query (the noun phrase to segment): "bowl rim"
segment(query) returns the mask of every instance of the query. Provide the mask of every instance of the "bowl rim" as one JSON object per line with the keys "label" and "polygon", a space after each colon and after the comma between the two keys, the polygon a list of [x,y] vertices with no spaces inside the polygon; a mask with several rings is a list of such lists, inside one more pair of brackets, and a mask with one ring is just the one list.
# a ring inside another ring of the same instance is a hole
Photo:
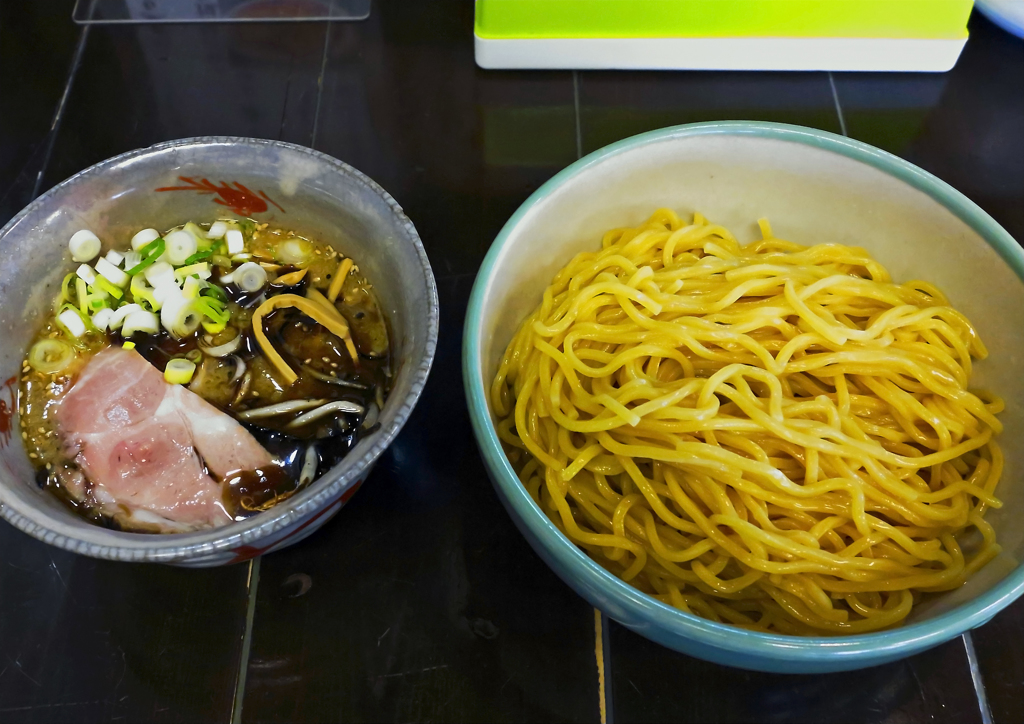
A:
{"label": "bowl rim", "polygon": [[796,125],[755,121],[714,121],[666,127],[623,139],[591,153],[562,170],[530,195],[502,228],[485,257],[470,295],[464,331],[463,376],[473,431],[496,486],[525,527],[556,562],[581,583],[577,590],[600,591],[631,619],[646,621],[670,637],[685,639],[737,654],[807,665],[840,658],[853,664],[909,655],[944,642],[987,621],[1024,593],[1024,565],[1019,565],[987,592],[931,619],[885,631],[845,636],[797,636],[756,632],[716,623],[668,606],[632,587],[597,564],[555,527],[523,487],[505,455],[491,420],[486,384],[482,375],[482,311],[490,281],[496,275],[499,257],[523,218],[558,189],[607,159],[655,143],[698,136],[744,136],[803,144],[865,163],[927,194],[963,221],[989,244],[1023,282],[1024,278],[1024,249],[988,214],[949,184],[903,159],[862,142],[828,132]]}
{"label": "bowl rim", "polygon": [[[7,500],[0,485],[0,517],[24,532],[53,545],[75,552],[106,559],[172,563],[231,552],[238,548],[258,543],[328,507],[351,489],[396,437],[407,421],[424,388],[435,356],[439,327],[439,304],[436,283],[421,239],[415,227],[396,200],[371,178],[343,161],[311,148],[278,140],[228,136],[198,136],[161,142],[114,156],[81,170],[37,197],[0,229],[0,244],[11,229],[25,217],[50,203],[67,188],[88,177],[104,173],[112,167],[147,156],[178,149],[199,149],[218,146],[251,147],[253,152],[274,148],[310,157],[326,170],[332,169],[356,182],[384,201],[413,247],[427,293],[427,323],[424,356],[407,364],[411,378],[409,393],[398,404],[396,415],[390,424],[378,432],[370,447],[359,457],[346,457],[334,468],[298,494],[269,510],[222,527],[195,532],[157,535],[108,530],[91,524],[78,535],[68,535],[67,531],[57,530],[36,518],[36,508]],[[90,539],[93,530],[114,535],[115,544],[107,534],[102,542]]]}

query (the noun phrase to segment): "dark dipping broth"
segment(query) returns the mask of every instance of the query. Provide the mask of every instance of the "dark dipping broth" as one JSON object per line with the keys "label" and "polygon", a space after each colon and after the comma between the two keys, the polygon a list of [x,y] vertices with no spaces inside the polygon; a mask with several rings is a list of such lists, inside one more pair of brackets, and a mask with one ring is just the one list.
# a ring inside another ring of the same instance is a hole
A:
{"label": "dark dipping broth", "polygon": [[[230,222],[245,234],[245,251],[267,271],[268,283],[256,292],[243,291],[236,283],[217,283],[237,266],[224,255],[215,255],[209,282],[222,288],[230,318],[223,329],[212,333],[202,326],[190,335],[177,338],[162,328],[156,335],[137,331],[126,340],[119,331],[94,331],[70,341],[51,316],[35,340],[58,339],[74,344],[76,359],[56,375],[34,369],[26,356],[19,389],[22,435],[29,457],[37,467],[37,480],[78,513],[99,524],[122,529],[150,530],[120,515],[112,516],[69,493],[69,476],[84,475],[63,450],[54,412],[86,361],[107,346],[134,343],[136,351],[161,372],[174,359],[189,359],[197,365],[187,388],[238,421],[278,462],[260,469],[234,472],[221,481],[224,508],[238,521],[290,497],[339,462],[363,436],[377,429],[376,419],[391,388],[392,374],[388,327],[369,281],[352,264],[333,306],[345,320],[358,358],[354,360],[344,341],[301,310],[287,305],[264,314],[261,325],[271,345],[299,378],[290,385],[257,341],[252,322],[254,312],[267,300],[283,293],[306,297],[311,289],[326,297],[344,257],[328,245],[250,221]],[[308,401],[301,408],[267,415],[286,403]]]}

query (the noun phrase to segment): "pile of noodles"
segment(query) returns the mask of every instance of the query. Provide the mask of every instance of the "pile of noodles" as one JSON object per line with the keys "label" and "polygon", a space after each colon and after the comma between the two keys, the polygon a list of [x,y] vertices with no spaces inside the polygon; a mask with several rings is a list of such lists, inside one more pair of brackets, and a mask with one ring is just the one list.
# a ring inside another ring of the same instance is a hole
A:
{"label": "pile of noodles", "polygon": [[663,208],[640,227],[608,231],[598,252],[580,254],[559,272],[508,347],[490,391],[498,432],[525,488],[560,530],[609,571],[668,604],[709,619],[757,630],[795,634],[856,633],[899,624],[924,593],[954,589],[1000,552],[984,512],[1001,504],[994,495],[1004,460],[992,437],[1000,431],[1001,400],[969,387],[972,357],[985,358],[986,350],[971,325],[933,285],[918,280],[898,285],[863,249],[832,244],[807,247],[773,237],[767,221],[760,221],[763,239],[742,247],[728,231],[696,215],[690,225]]}

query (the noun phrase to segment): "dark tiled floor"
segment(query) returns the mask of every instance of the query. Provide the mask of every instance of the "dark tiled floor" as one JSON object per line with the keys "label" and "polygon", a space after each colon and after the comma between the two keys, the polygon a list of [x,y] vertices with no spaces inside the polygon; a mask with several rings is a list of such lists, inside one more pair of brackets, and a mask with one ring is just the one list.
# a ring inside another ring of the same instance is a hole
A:
{"label": "dark tiled floor", "polygon": [[[55,140],[41,188],[111,155],[166,139],[209,134],[261,136],[315,146],[369,174],[395,196],[418,226],[438,279],[442,305],[441,338],[430,383],[409,424],[349,507],[315,536],[258,564],[206,571],[114,564],[72,556],[0,527],[0,721],[130,721],[599,720],[594,613],[547,569],[518,534],[492,492],[472,440],[461,385],[461,326],[473,275],[501,225],[533,190],[578,156],[619,138],[666,125],[723,118],[783,121],[843,132],[912,160],[963,190],[1021,239],[1024,229],[1024,61],[1024,46],[982,20],[972,23],[972,40],[954,72],[938,75],[487,72],[473,65],[469,2],[376,3],[370,20],[354,25],[92,27],[55,137],[48,133],[79,35],[62,4],[0,2],[0,221],[29,200],[50,139]],[[669,652],[611,622],[604,644],[609,721],[975,721],[982,719],[963,638],[897,664],[845,675],[782,677],[726,669]],[[1024,604],[1019,602],[972,635],[993,720],[1019,722],[1024,691]],[[21,73],[3,72],[17,56],[34,58]]]}

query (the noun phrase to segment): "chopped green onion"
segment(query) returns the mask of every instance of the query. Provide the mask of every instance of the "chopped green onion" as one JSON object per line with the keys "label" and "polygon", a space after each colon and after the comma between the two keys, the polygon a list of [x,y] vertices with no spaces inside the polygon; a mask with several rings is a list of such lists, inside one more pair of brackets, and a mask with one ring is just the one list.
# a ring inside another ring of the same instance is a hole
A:
{"label": "chopped green onion", "polygon": [[115,310],[108,321],[108,328],[112,330],[120,328],[127,317],[137,311],[142,311],[142,307],[138,304],[127,304]]}
{"label": "chopped green onion", "polygon": [[131,291],[136,302],[140,303],[145,302],[153,312],[160,309],[161,305],[155,298],[153,294],[154,291],[152,287],[148,285],[143,275],[140,274],[132,277],[131,287]]}
{"label": "chopped green onion", "polygon": [[94,284],[96,279],[96,274],[92,267],[86,264],[81,264],[75,272],[78,277],[82,279],[88,284]]}
{"label": "chopped green onion", "polygon": [[216,221],[211,226],[206,235],[210,239],[220,239],[224,236],[228,229],[227,224],[223,221]]}
{"label": "chopped green onion", "polygon": [[202,359],[202,353],[199,349],[194,349],[185,354],[186,358],[193,362],[193,363],[198,364]]}
{"label": "chopped green onion", "polygon": [[145,245],[141,250],[141,254],[142,260],[135,266],[127,270],[127,274],[131,276],[135,276],[156,262],[159,257],[164,253],[166,244],[162,238],[158,238],[152,242]]}
{"label": "chopped green onion", "polygon": [[92,325],[87,315],[83,314],[79,309],[70,304],[65,304],[57,315],[56,321],[59,327],[71,337],[76,339],[84,335]]}
{"label": "chopped green onion", "polygon": [[189,257],[196,253],[197,249],[197,239],[193,234],[185,230],[181,230],[170,233],[165,237],[166,245],[166,252],[169,260],[172,264],[179,265],[183,264]]}
{"label": "chopped green onion", "polygon": [[71,288],[72,283],[77,277],[76,273],[69,273],[64,278],[62,285],[62,301],[72,301],[73,292]]}
{"label": "chopped green onion", "polygon": [[222,288],[213,284],[211,284],[202,290],[201,295],[208,296],[214,298],[221,302],[222,304],[226,304],[227,300],[227,296]]}
{"label": "chopped green onion", "polygon": [[129,337],[136,332],[140,331],[150,334],[155,334],[159,332],[159,319],[155,313],[145,311],[140,309],[131,313],[124,321],[122,328],[122,337]]}
{"label": "chopped green onion", "polygon": [[109,309],[109,306],[106,301],[109,296],[105,298],[97,295],[89,295],[87,298],[87,308],[94,314],[103,309]]}
{"label": "chopped green onion", "polygon": [[160,314],[160,321],[164,328],[173,336],[178,339],[188,336],[197,330],[202,320],[202,316],[194,305],[195,300],[186,299],[180,290],[174,289],[164,301]]}
{"label": "chopped green onion", "polygon": [[72,235],[69,241],[69,247],[74,261],[79,262],[88,262],[100,254],[101,247],[101,243],[97,236],[92,232],[88,230],[81,230]]}
{"label": "chopped green onion", "polygon": [[229,254],[237,254],[243,252],[244,248],[244,239],[241,231],[234,229],[227,231],[226,236],[227,250]]}
{"label": "chopped green onion", "polygon": [[194,374],[196,368],[196,364],[186,359],[177,358],[169,360],[165,368],[164,377],[167,382],[173,384],[186,384],[190,382]]}
{"label": "chopped green onion", "polygon": [[267,284],[268,278],[266,270],[259,265],[253,262],[247,262],[243,264],[232,274],[234,281],[241,290],[248,292],[255,292],[260,290]]}
{"label": "chopped green onion", "polygon": [[174,282],[174,268],[170,263],[163,261],[159,261],[144,271],[143,275],[148,282],[155,287],[160,286],[162,281],[167,281]]}
{"label": "chopped green onion", "polygon": [[28,362],[34,369],[45,374],[55,374],[63,370],[74,361],[76,354],[74,348],[66,342],[56,339],[43,339],[36,343],[31,349],[28,356]]}
{"label": "chopped green onion", "polygon": [[200,297],[193,300],[193,308],[210,319],[215,323],[226,323],[230,318],[230,313],[220,304],[216,300],[206,297]]}
{"label": "chopped green onion", "polygon": [[152,242],[160,238],[160,234],[156,229],[148,228],[140,231],[134,235],[131,241],[132,249],[137,252]]}
{"label": "chopped green onion", "polygon": [[131,341],[126,341],[122,344],[123,348],[127,350],[131,350],[135,348],[135,343]]}
{"label": "chopped green onion", "polygon": [[198,297],[201,289],[201,285],[207,283],[194,276],[190,276],[186,278],[182,287],[182,292],[187,299],[194,299]]}
{"label": "chopped green onion", "polygon": [[184,225],[183,230],[186,232],[191,234],[196,240],[198,250],[205,250],[212,246],[213,242],[207,235],[207,232],[194,222],[189,222]]}
{"label": "chopped green onion", "polygon": [[203,260],[205,260],[213,256],[215,250],[213,246],[211,248],[197,252],[189,257],[184,262],[185,266],[191,265]]}
{"label": "chopped green onion", "polygon": [[94,325],[98,330],[102,331],[107,328],[110,319],[115,311],[105,306],[104,308],[97,311],[93,316],[92,321]]}
{"label": "chopped green onion", "polygon": [[280,244],[276,250],[276,258],[284,263],[295,265],[311,262],[314,258],[315,247],[309,241],[297,237],[293,237]]}
{"label": "chopped green onion", "polygon": [[211,274],[208,262],[200,262],[187,266],[183,266],[174,271],[176,279],[183,280],[191,275],[195,275],[204,280],[210,278]]}
{"label": "chopped green onion", "polygon": [[111,283],[104,277],[96,277],[94,285],[98,288],[117,299],[121,299],[123,295],[123,290]]}
{"label": "chopped green onion", "polygon": [[126,251],[124,255],[124,268],[127,270],[137,265],[141,260],[141,256],[138,252],[132,251]]}
{"label": "chopped green onion", "polygon": [[118,287],[127,287],[130,281],[130,276],[105,258],[101,258],[96,261],[96,272]]}
{"label": "chopped green onion", "polygon": [[76,281],[76,296],[78,304],[78,308],[84,313],[87,313],[88,297],[86,282],[79,277]]}

